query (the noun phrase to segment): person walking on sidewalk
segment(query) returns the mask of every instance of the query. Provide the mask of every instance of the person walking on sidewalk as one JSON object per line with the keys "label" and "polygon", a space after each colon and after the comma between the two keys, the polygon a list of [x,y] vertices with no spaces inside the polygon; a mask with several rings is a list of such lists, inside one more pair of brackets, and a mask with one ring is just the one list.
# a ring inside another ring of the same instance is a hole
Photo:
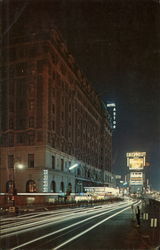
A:
{"label": "person walking on sidewalk", "polygon": [[139,206],[137,206],[135,211],[137,223],[138,228],[140,225],[140,210]]}

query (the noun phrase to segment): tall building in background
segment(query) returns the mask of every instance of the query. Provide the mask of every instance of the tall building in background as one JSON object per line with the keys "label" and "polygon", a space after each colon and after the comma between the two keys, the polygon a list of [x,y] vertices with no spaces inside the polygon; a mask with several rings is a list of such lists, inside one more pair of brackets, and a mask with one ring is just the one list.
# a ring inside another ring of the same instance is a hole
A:
{"label": "tall building in background", "polygon": [[114,130],[116,129],[116,122],[117,124],[116,119],[116,104],[114,103],[107,103],[107,108],[109,115],[109,119],[110,125],[113,131]]}
{"label": "tall building in background", "polygon": [[[105,112],[104,106],[96,93],[77,65],[73,57],[69,52],[57,29],[54,27],[49,28],[42,19],[41,24],[32,20],[30,24],[26,15],[26,18],[20,18],[4,37],[2,46],[1,89],[1,158],[0,169],[1,173],[0,188],[0,192],[5,192],[9,193],[12,190],[15,182],[18,192],[67,192],[68,190],[72,192],[83,192],[83,186],[99,186],[103,185],[107,186],[111,186],[111,162],[112,134],[109,122]],[[77,162],[78,167],[72,170],[68,168]],[[22,169],[17,168],[18,163],[22,165]]]}

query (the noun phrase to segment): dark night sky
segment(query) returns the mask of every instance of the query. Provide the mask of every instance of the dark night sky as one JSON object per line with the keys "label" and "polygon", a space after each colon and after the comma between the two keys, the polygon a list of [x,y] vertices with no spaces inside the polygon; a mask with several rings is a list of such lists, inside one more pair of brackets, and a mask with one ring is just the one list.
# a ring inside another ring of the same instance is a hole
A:
{"label": "dark night sky", "polygon": [[115,101],[117,105],[117,129],[113,135],[113,171],[119,174],[123,174],[127,172],[125,153],[138,150],[146,151],[151,165],[150,170],[153,188],[160,188],[160,5],[154,1],[104,0],[86,0],[84,1],[61,1],[56,10],[56,24],[61,30],[64,38],[83,71],[98,93],[100,93],[104,101]]}
{"label": "dark night sky", "polygon": [[[151,165],[150,168],[152,187],[160,190],[160,3],[155,0],[70,0],[63,0],[53,1],[43,0],[43,9],[50,18],[54,20],[72,54],[73,54],[81,69],[105,102],[110,101],[116,102],[117,106],[117,128],[113,136],[113,171],[118,174],[123,174],[127,171],[125,153],[132,151],[146,151]],[[32,13],[40,8],[39,1],[35,0],[36,6],[29,6]]]}

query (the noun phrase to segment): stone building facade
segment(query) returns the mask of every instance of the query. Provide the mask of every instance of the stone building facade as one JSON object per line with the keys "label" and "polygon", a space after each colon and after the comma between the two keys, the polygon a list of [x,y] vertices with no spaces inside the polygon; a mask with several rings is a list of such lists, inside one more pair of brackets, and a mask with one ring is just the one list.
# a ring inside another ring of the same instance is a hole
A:
{"label": "stone building facade", "polygon": [[[0,192],[8,193],[13,191],[14,182],[18,191],[19,192],[83,192],[83,186],[92,186],[111,185],[111,162],[112,134],[103,104],[90,84],[77,65],[73,57],[69,52],[60,35],[55,28],[52,28],[21,35],[15,32],[6,37],[2,46],[1,89],[1,154],[0,169],[1,173],[0,178]],[[72,170],[68,168],[78,162],[78,167]],[[24,167],[19,169],[19,163]]]}

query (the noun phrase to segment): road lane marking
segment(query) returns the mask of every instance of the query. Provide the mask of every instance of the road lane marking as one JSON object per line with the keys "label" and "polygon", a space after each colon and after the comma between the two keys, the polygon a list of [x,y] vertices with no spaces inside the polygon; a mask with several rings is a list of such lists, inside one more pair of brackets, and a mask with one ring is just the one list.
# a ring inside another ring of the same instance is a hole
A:
{"label": "road lane marking", "polygon": [[99,222],[89,228],[73,237],[66,241],[54,248],[51,250],[56,250],[60,248],[61,247],[62,247],[72,241],[80,237],[93,229],[106,221],[112,218],[121,213],[130,208],[130,206],[114,214]]}
{"label": "road lane marking", "polygon": [[[84,219],[84,220],[74,223],[73,224],[66,227],[60,229],[51,233],[44,235],[30,241],[24,243],[18,246],[11,248],[11,250],[17,249],[25,246],[35,242],[51,236],[58,233],[68,229],[77,225],[82,224],[82,223],[92,219],[108,213],[121,208],[118,208],[120,207],[116,208],[110,210],[97,215],[97,214],[88,218]],[[123,205],[122,207],[124,207]],[[27,231],[26,229],[25,231]]]}

